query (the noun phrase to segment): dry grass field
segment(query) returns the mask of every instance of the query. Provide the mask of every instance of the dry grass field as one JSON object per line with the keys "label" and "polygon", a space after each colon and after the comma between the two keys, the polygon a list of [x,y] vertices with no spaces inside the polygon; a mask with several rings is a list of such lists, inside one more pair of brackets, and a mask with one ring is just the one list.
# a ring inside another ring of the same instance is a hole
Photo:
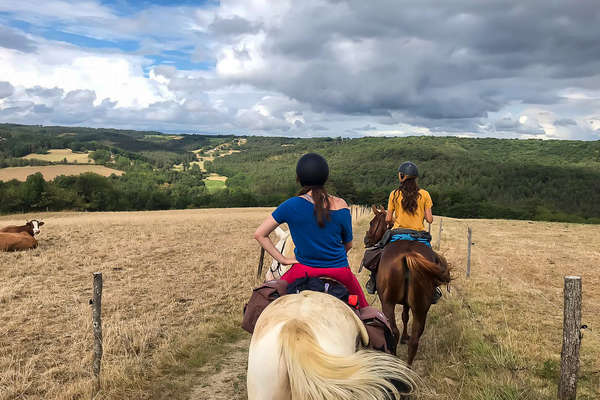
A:
{"label": "dry grass field", "polygon": [[92,172],[107,177],[111,175],[111,174],[122,175],[123,171],[113,169],[99,165],[50,165],[46,166],[32,166],[18,167],[0,168],[0,181],[8,181],[14,179],[21,181],[25,181],[29,175],[41,172],[47,182],[61,175],[79,175],[86,172]]}
{"label": "dry grass field", "polygon": [[66,157],[67,163],[93,164],[95,160],[93,160],[88,157],[88,153],[73,153],[71,149],[52,149],[48,151],[48,154],[39,154],[35,153],[31,154],[21,157],[21,158],[26,159],[34,159],[52,162],[62,162]]}
{"label": "dry grass field", "polygon": [[[105,279],[103,298],[104,354],[102,369],[102,389],[96,399],[245,399],[245,361],[249,336],[239,328],[242,307],[254,285],[259,250],[251,235],[255,228],[269,212],[269,208],[110,213],[50,213],[0,217],[0,226],[22,222],[28,218],[42,218],[46,223],[41,232],[39,249],[18,253],[0,253],[0,399],[89,399],[92,386],[91,370],[92,336],[90,300],[93,272],[102,271]],[[583,277],[583,322],[593,329],[584,332],[579,399],[597,399],[600,388],[600,299],[598,269],[600,258],[600,226],[496,220],[459,220],[443,218],[442,251],[454,266],[456,279],[451,292],[432,308],[415,365],[426,386],[419,399],[472,399],[477,400],[554,399],[562,333],[562,276],[575,273]],[[362,255],[362,238],[368,222],[364,219],[355,225],[355,247],[349,255],[355,272]],[[467,280],[464,276],[467,225],[473,227],[472,277]],[[439,218],[432,228],[435,243]],[[406,346],[400,346],[399,355],[405,357]],[[358,278],[364,282],[368,276],[364,270]]]}

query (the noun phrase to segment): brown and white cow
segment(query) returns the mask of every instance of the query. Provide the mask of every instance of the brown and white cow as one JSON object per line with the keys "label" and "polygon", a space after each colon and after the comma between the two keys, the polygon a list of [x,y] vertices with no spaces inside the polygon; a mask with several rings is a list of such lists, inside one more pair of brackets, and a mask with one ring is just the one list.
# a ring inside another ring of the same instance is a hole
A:
{"label": "brown and white cow", "polygon": [[45,223],[37,220],[30,220],[32,221],[27,221],[25,225],[19,226],[13,225],[5,227],[0,229],[0,232],[9,233],[16,233],[25,232],[32,236],[32,237],[40,233],[40,227]]}
{"label": "brown and white cow", "polygon": [[0,232],[0,251],[13,251],[33,249],[37,247],[38,243],[36,239],[27,232],[13,233]]}

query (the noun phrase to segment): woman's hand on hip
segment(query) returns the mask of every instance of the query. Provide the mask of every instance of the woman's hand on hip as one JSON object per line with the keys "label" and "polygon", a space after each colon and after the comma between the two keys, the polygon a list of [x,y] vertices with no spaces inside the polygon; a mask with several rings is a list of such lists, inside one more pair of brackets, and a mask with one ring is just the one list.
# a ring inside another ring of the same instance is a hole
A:
{"label": "woman's hand on hip", "polygon": [[284,265],[291,265],[299,263],[296,258],[293,258],[283,257],[283,260],[279,261]]}

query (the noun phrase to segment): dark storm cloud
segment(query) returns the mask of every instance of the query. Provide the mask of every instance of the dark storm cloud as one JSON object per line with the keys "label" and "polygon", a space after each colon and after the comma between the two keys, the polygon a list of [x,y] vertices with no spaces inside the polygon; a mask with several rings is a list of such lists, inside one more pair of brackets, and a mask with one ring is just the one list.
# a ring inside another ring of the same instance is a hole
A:
{"label": "dark storm cloud", "polygon": [[[426,1],[371,1],[296,2],[279,24],[264,28],[266,37],[263,54],[267,67],[254,75],[244,76],[244,80],[261,88],[277,91],[311,106],[314,111],[358,115],[384,115],[389,112],[398,112],[427,120],[452,120],[464,128],[478,125],[477,120],[516,102],[550,105],[564,101],[557,92],[566,87],[584,87],[592,81],[597,81],[600,67],[600,8],[596,0],[572,2],[475,0],[452,2]],[[437,126],[433,121],[424,125]]]}
{"label": "dark storm cloud", "polygon": [[2,47],[17,50],[28,53],[35,51],[36,47],[35,42],[31,40],[20,32],[13,30],[9,28],[0,26],[0,47]]}

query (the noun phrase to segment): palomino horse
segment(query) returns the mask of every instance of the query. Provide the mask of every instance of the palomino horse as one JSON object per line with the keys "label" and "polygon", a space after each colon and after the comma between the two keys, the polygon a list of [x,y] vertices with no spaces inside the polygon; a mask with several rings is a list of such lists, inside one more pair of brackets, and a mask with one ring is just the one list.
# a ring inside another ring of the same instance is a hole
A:
{"label": "palomino horse", "polygon": [[[275,246],[284,256],[289,258],[294,257],[294,253],[295,245],[293,241],[289,230],[284,230],[278,227],[274,230],[278,240]],[[281,278],[291,267],[291,265],[284,265],[273,259],[270,267],[265,274],[265,281],[276,280]]]}
{"label": "palomino horse", "polygon": [[[408,366],[412,364],[418,348],[420,337],[424,331],[427,313],[432,303],[435,286],[451,282],[450,269],[444,257],[436,253],[428,246],[420,242],[403,240],[388,243],[382,253],[378,269],[376,281],[377,291],[382,307],[382,311],[390,322],[397,343],[400,336],[395,317],[395,304],[403,304],[402,320],[404,325],[400,343],[408,343]],[[387,224],[385,220],[387,213],[385,209],[379,210],[373,205],[374,215],[364,239],[365,246],[372,246],[380,240],[387,229]],[[408,336],[407,329],[409,318],[409,310],[412,311],[413,319],[411,337]]]}
{"label": "palomino horse", "polygon": [[416,375],[397,357],[381,352],[361,349],[369,340],[364,325],[349,306],[331,295],[312,291],[304,291],[300,293],[282,296],[266,307],[257,321],[249,349],[247,384],[249,400],[288,400],[292,399],[323,400],[398,399],[416,389]]}

